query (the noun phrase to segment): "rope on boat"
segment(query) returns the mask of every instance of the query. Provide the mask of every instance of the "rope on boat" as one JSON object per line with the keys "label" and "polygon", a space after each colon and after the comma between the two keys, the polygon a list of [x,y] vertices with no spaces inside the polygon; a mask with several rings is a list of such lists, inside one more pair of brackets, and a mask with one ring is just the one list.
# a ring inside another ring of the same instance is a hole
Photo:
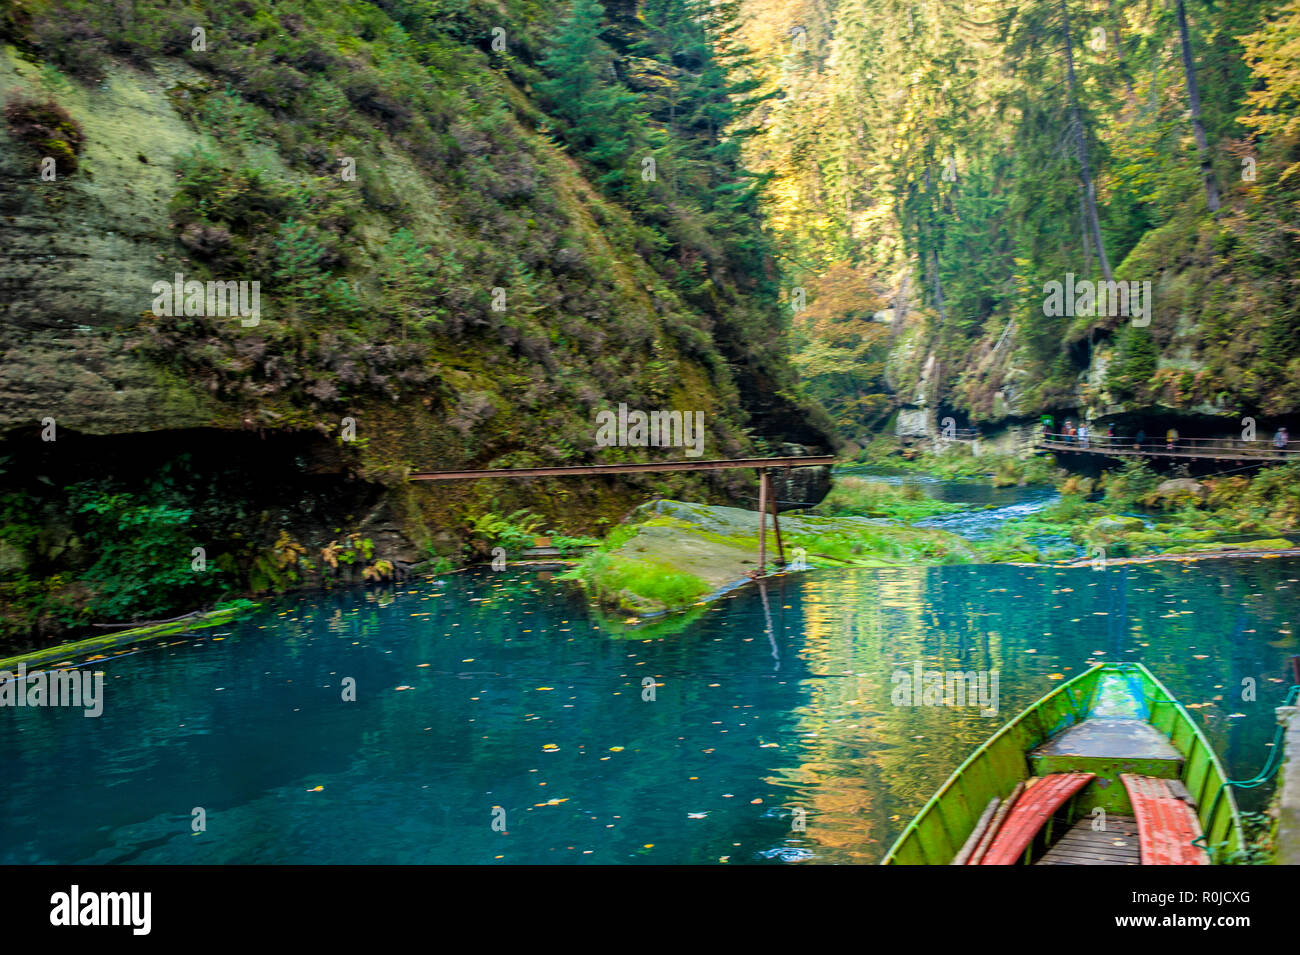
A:
{"label": "rope on boat", "polygon": [[[1276,764],[1280,757],[1283,737],[1286,731],[1286,726],[1280,723],[1276,728],[1271,751],[1264,767],[1256,776],[1246,780],[1225,780],[1225,786],[1232,786],[1242,789],[1248,789],[1255,788],[1270,780],[1276,771]],[[1300,684],[1291,685],[1281,706],[1290,706],[1295,704],[1300,695]]]}
{"label": "rope on boat", "polygon": [[[1270,752],[1263,769],[1255,776],[1245,780],[1225,779],[1216,793],[1207,818],[1212,823],[1220,801],[1229,786],[1241,789],[1253,789],[1271,780],[1277,769],[1277,764],[1283,748],[1283,738],[1287,727],[1280,722],[1276,729]],[[1213,862],[1223,847],[1222,844],[1211,847],[1206,841],[1208,832],[1192,840],[1192,844],[1205,850]],[[1289,706],[1295,704],[1300,696],[1300,684],[1292,684],[1280,706]]]}

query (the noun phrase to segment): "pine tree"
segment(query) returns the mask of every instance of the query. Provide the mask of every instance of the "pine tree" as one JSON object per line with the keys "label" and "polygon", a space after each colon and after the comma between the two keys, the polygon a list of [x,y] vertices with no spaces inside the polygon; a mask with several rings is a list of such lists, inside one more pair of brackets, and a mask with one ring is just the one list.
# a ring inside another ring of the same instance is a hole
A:
{"label": "pine tree", "polygon": [[600,181],[617,189],[627,181],[627,163],[635,148],[636,108],[640,98],[625,88],[617,77],[614,53],[600,37],[605,12],[598,0],[575,0],[570,13],[560,24],[552,40],[550,53],[539,66],[552,78],[539,84],[539,92],[550,105],[550,111],[567,122],[565,138],[588,162],[605,171]]}

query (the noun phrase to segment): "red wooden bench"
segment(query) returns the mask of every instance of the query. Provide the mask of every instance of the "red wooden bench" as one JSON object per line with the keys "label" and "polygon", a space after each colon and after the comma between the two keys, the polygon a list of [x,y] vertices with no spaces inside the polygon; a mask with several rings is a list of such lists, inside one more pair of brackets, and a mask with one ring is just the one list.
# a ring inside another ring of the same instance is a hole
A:
{"label": "red wooden bench", "polygon": [[1042,777],[1021,795],[1002,824],[988,849],[978,865],[1013,865],[1020,859],[1039,831],[1062,805],[1095,778],[1094,773],[1055,773]]}
{"label": "red wooden bench", "polygon": [[1138,829],[1141,865],[1209,865],[1206,851],[1191,843],[1202,834],[1199,821],[1184,789],[1170,780],[1127,774],[1120,775],[1133,807]]}

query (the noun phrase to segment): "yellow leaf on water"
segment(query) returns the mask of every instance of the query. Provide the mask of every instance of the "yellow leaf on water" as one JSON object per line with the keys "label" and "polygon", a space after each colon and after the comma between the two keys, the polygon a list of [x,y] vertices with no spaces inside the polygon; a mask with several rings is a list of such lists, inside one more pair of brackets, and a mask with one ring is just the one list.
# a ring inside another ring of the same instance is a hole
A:
{"label": "yellow leaf on water", "polygon": [[1064,674],[1060,673],[1051,673],[1053,674],[1048,674],[1047,679],[1054,680],[1064,679]]}

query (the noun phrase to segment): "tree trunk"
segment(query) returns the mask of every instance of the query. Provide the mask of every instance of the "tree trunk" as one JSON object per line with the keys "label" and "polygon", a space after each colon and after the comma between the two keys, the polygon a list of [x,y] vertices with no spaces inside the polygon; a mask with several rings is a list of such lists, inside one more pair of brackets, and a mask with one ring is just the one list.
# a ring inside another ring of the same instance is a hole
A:
{"label": "tree trunk", "polygon": [[1206,136],[1201,118],[1200,100],[1191,47],[1184,0],[1176,0],[1176,13],[1190,110],[1208,208],[1213,212],[1220,208],[1220,192],[1210,159]]}
{"label": "tree trunk", "polygon": [[1095,247],[1103,276],[1107,282],[1113,281],[1113,275],[1101,236],[1100,225],[1084,130],[1078,103],[1071,34],[1071,29],[1066,0],[1061,0],[1060,4],[1063,20],[1068,85],[1069,107],[1081,177]]}
{"label": "tree trunk", "polygon": [[1136,96],[1131,75],[1124,59],[1120,33],[1118,24],[1119,18],[1113,0],[1109,0],[1108,9],[1112,22],[1112,35],[1115,48],[1115,58],[1118,66],[1121,79],[1125,86],[1127,103],[1131,106],[1136,105]]}
{"label": "tree trunk", "polygon": [[939,274],[939,264],[936,250],[931,248],[931,269],[933,293],[939,316],[939,325],[943,326],[946,321],[946,316],[943,301],[943,293],[941,281]]}
{"label": "tree trunk", "polygon": [[[930,240],[930,269],[933,296],[939,315],[939,327],[945,324],[946,317],[943,304],[943,298],[941,280],[939,274],[939,266],[934,236],[935,230],[933,209],[927,201],[927,211],[930,222],[928,232]],[[931,187],[931,179],[930,168],[927,164],[924,175],[924,181],[928,200]]]}
{"label": "tree trunk", "polygon": [[907,311],[907,295],[911,269],[910,263],[904,269],[898,293],[895,302],[893,321],[891,329],[892,336],[896,337],[904,327]]}
{"label": "tree trunk", "polygon": [[1091,275],[1091,245],[1089,237],[1089,221],[1086,202],[1082,188],[1080,186],[1080,221],[1081,235],[1084,257],[1084,276]]}

